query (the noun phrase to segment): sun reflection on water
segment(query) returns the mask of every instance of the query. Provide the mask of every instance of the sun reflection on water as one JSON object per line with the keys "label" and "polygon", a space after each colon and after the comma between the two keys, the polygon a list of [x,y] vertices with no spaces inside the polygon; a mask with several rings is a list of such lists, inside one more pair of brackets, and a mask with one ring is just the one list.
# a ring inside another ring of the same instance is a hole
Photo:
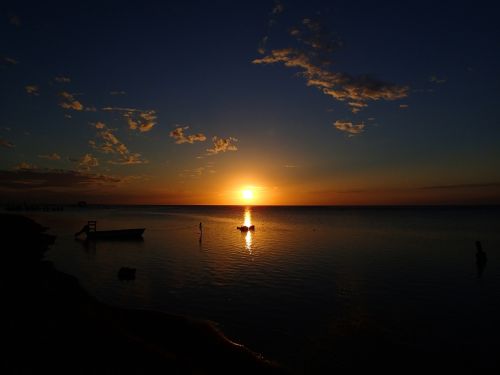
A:
{"label": "sun reflection on water", "polygon": [[[252,253],[252,232],[248,230],[245,234],[245,247],[248,252]],[[252,225],[251,220],[251,207],[245,207],[244,216],[244,224],[242,224],[249,227]]]}

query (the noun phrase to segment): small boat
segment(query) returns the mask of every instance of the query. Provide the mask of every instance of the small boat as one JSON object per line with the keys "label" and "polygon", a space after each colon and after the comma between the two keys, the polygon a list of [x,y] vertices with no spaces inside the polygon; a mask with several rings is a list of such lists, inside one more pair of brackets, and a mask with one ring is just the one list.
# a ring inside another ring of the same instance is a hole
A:
{"label": "small boat", "polygon": [[239,226],[236,228],[242,232],[254,231],[255,230],[255,226],[253,225],[249,226],[245,226],[246,225],[242,226]]}
{"label": "small boat", "polygon": [[143,233],[145,230],[145,228],[136,228],[134,229],[111,230],[107,231],[90,231],[87,233],[87,239],[133,239],[142,238]]}
{"label": "small boat", "polygon": [[85,233],[88,240],[98,240],[102,239],[111,240],[125,240],[142,239],[142,236],[146,228],[123,229],[117,230],[97,231],[96,226],[96,221],[88,221],[88,224],[83,227],[79,232],[75,233],[75,237],[79,236],[80,234]]}

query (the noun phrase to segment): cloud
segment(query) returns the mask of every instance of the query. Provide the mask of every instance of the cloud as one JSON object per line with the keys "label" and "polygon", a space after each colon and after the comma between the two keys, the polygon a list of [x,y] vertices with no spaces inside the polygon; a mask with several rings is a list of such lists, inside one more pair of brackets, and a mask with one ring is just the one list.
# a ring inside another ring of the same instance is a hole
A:
{"label": "cloud", "polygon": [[367,104],[360,102],[350,102],[348,103],[350,107],[352,112],[354,113],[358,113],[362,109],[365,107],[367,107]]}
{"label": "cloud", "polygon": [[342,120],[338,120],[334,123],[334,127],[343,132],[347,132],[349,137],[362,133],[364,131],[365,125],[364,123],[356,124],[351,123],[353,122]]}
{"label": "cloud", "polygon": [[438,77],[434,75],[429,78],[429,82],[435,83],[437,84],[441,84],[446,83],[446,79],[442,78],[438,78]]}
{"label": "cloud", "polygon": [[0,147],[9,148],[13,148],[16,146],[13,143],[4,139],[0,139]]}
{"label": "cloud", "polygon": [[107,161],[111,164],[124,165],[128,165],[143,164],[148,163],[148,161],[142,158],[141,154],[137,153],[127,153],[126,155],[122,155],[121,159]]}
{"label": "cloud", "polygon": [[19,64],[18,63],[18,61],[12,58],[8,57],[0,57],[0,66],[15,65]]}
{"label": "cloud", "polygon": [[237,139],[232,137],[226,138],[220,138],[216,136],[215,135],[212,139],[213,143],[213,148],[207,149],[207,155],[215,155],[222,152],[233,151],[237,151],[237,147],[233,144],[238,141]]}
{"label": "cloud", "polygon": [[122,112],[124,117],[128,123],[129,129],[133,130],[137,130],[142,133],[143,132],[147,132],[153,129],[156,124],[157,115],[155,110],[141,110],[133,108],[111,107],[101,108],[105,111],[115,111]]}
{"label": "cloud", "polygon": [[[335,62],[332,54],[343,45],[340,40],[325,30],[321,23],[310,18],[304,18],[300,24],[292,28],[288,32],[298,46],[271,50],[267,55],[253,60],[252,63],[262,65],[281,64],[285,67],[298,70],[298,76],[304,78],[307,86],[314,87],[334,100],[347,103],[353,113],[357,113],[367,106],[369,101],[391,101],[407,97],[409,90],[408,86],[394,84],[377,79],[369,75],[352,75],[348,73],[336,71],[332,68]],[[263,47],[259,52],[263,53]]]}
{"label": "cloud", "polygon": [[99,174],[93,174],[80,171],[52,169],[20,168],[14,171],[0,170],[0,189],[17,190],[25,190],[53,188],[80,189],[91,187],[96,187],[108,185],[117,185],[125,180],[118,177]]}
{"label": "cloud", "polygon": [[70,109],[78,111],[83,111],[84,107],[81,103],[74,98],[74,95],[64,91],[59,94],[62,98],[62,102],[59,103],[60,106],[65,109]]}
{"label": "cloud", "polygon": [[410,106],[407,104],[401,104],[400,103],[399,108],[404,109],[408,108]]}
{"label": "cloud", "polygon": [[269,18],[267,26],[267,30],[266,35],[263,36],[260,41],[257,50],[260,54],[264,55],[266,52],[266,46],[269,40],[269,34],[272,28],[276,22],[279,15],[284,12],[284,7],[283,3],[279,0],[275,0],[275,3],[269,15]]}
{"label": "cloud", "polygon": [[287,165],[289,164],[283,166],[286,168],[297,168],[297,166],[295,165]]}
{"label": "cloud", "polygon": [[113,130],[108,128],[103,122],[98,122],[93,125],[97,130],[98,128],[97,137],[103,141],[99,144],[94,140],[89,141],[90,146],[97,150],[107,154],[112,154],[117,156],[117,159],[107,161],[111,164],[129,165],[136,164],[143,164],[149,162],[142,158],[141,154],[137,153],[131,153],[125,144],[124,144],[114,135]]}
{"label": "cloud", "polygon": [[112,91],[108,94],[113,95],[126,95],[126,92],[124,91]]}
{"label": "cloud", "polygon": [[275,1],[275,5],[272,11],[273,16],[274,15],[278,15],[282,13],[283,13],[284,9],[284,5],[279,1]]}
{"label": "cloud", "polygon": [[64,76],[58,76],[54,78],[55,81],[59,83],[70,83],[71,81],[72,80],[68,77]]}
{"label": "cloud", "polygon": [[25,88],[26,92],[30,95],[38,96],[39,94],[39,87],[35,85],[26,85]]}
{"label": "cloud", "polygon": [[38,155],[39,158],[46,159],[54,161],[56,160],[60,160],[62,158],[56,153],[51,153],[53,154],[43,155]]}
{"label": "cloud", "polygon": [[175,143],[178,144],[188,143],[192,144],[195,142],[202,142],[206,140],[206,136],[204,134],[200,133],[193,134],[187,135],[184,134],[184,130],[190,129],[188,125],[183,127],[178,127],[173,130],[169,133],[169,136],[175,139]]}
{"label": "cloud", "polygon": [[281,63],[285,66],[291,68],[297,68],[301,70],[300,75],[306,79],[307,86],[316,87],[325,94],[339,101],[343,101],[350,100],[349,105],[356,110],[367,106],[366,101],[393,100],[404,98],[408,96],[408,87],[395,85],[381,81],[366,75],[354,77],[344,73],[335,73],[315,64],[308,55],[295,49],[289,49],[274,50],[267,56],[262,58],[253,60],[253,64],[270,64]]}
{"label": "cloud", "polygon": [[16,170],[32,170],[37,168],[37,166],[26,162],[22,162],[13,167]]}
{"label": "cloud", "polygon": [[462,184],[444,185],[426,186],[418,188],[421,190],[432,190],[453,189],[457,189],[478,188],[500,188],[500,183],[496,182],[491,182],[489,183],[478,183]]}
{"label": "cloud", "polygon": [[99,165],[98,159],[91,155],[92,154],[87,153],[79,159],[78,164],[79,168],[81,169],[88,170]]}
{"label": "cloud", "polygon": [[191,169],[186,169],[178,176],[183,178],[187,177],[194,178],[198,178],[208,173],[210,174],[214,174],[217,172],[215,171],[213,163],[208,162],[210,163],[206,163],[206,166],[202,166],[197,168]]}

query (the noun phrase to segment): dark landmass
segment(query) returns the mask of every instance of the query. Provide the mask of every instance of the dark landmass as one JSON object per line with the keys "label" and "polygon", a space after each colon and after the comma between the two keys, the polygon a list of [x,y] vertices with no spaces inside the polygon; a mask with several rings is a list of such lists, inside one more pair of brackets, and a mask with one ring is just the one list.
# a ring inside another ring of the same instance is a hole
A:
{"label": "dark landmass", "polygon": [[225,338],[211,323],[157,312],[130,310],[112,307],[101,303],[86,293],[75,278],[56,270],[50,262],[43,260],[44,254],[56,238],[45,233],[46,228],[23,216],[0,214],[3,255],[2,282],[5,330],[2,335],[3,344],[2,374],[60,373],[71,374],[142,374],[156,373],[177,374],[283,374],[284,370],[241,345],[232,342]]}

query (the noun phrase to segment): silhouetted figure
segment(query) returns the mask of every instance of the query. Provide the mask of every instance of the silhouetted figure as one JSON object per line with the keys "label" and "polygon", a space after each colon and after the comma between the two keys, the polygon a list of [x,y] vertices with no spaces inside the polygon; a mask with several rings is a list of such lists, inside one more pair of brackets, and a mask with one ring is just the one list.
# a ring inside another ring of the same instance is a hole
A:
{"label": "silhouetted figure", "polygon": [[487,262],[487,253],[482,250],[482,246],[480,241],[476,241],[476,248],[477,250],[476,255],[476,259],[477,273],[478,277],[481,277]]}
{"label": "silhouetted figure", "polygon": [[200,234],[202,234],[203,230],[202,222],[200,222],[199,225]]}

